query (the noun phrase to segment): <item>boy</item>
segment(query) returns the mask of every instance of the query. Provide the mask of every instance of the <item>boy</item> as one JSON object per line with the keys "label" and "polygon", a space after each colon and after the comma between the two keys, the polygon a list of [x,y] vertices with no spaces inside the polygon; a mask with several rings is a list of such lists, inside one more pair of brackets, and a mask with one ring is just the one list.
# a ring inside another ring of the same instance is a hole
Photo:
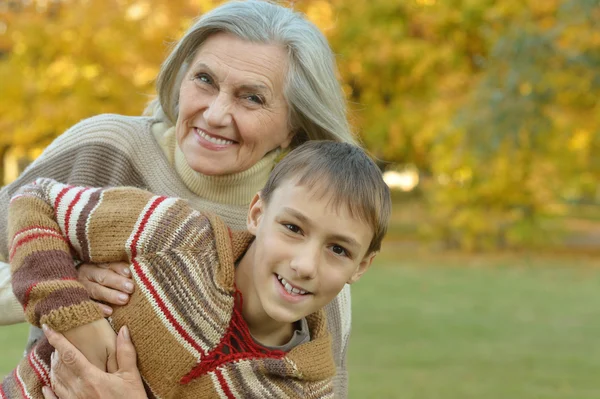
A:
{"label": "boy", "polygon": [[[321,398],[333,396],[331,381],[335,371],[323,308],[348,283],[356,282],[369,267],[385,233],[390,211],[390,194],[377,167],[361,149],[348,144],[329,142],[310,142],[295,149],[276,166],[264,188],[251,201],[247,219],[247,232],[231,232],[217,217],[192,210],[183,200],[156,196],[135,188],[92,189],[66,186],[44,178],[20,191],[12,200],[9,221],[13,288],[30,322],[36,325],[46,324],[65,335],[92,362],[110,371],[115,331],[127,324],[138,353],[138,365],[150,397],[199,398],[234,397],[255,398]],[[84,262],[129,261],[137,287],[128,304],[116,309],[108,323],[77,280],[71,253]],[[43,338],[5,381],[0,390],[0,398],[42,397],[41,386],[49,384],[48,367],[52,347]]]}

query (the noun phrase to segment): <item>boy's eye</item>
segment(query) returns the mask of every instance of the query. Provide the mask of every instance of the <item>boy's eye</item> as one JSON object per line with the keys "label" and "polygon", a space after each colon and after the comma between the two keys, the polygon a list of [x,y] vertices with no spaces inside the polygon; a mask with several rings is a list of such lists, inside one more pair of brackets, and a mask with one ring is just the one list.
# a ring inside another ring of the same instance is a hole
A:
{"label": "boy's eye", "polygon": [[291,224],[284,224],[285,227],[290,231],[294,233],[300,233],[301,231],[301,230],[297,225]]}
{"label": "boy's eye", "polygon": [[343,256],[349,256],[349,255],[348,251],[344,248],[338,245],[333,245],[331,248],[331,249],[335,254]]}

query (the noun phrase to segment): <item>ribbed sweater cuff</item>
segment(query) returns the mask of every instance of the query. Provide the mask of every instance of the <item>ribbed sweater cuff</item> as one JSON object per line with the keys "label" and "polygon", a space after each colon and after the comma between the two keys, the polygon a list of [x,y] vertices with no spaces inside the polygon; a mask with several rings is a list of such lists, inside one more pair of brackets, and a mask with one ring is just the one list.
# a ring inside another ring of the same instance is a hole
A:
{"label": "ribbed sweater cuff", "polygon": [[97,304],[91,300],[67,307],[63,307],[53,310],[40,318],[40,325],[46,324],[56,331],[63,332],[92,322],[104,318]]}

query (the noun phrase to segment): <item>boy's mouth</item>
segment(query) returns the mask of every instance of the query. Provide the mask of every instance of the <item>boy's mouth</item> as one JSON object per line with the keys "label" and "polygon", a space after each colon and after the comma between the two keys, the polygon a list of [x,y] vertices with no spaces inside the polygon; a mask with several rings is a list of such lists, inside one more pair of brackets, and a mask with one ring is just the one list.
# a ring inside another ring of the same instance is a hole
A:
{"label": "boy's mouth", "polygon": [[311,294],[311,292],[302,289],[298,287],[292,285],[281,276],[277,274],[276,273],[277,278],[286,291],[291,295],[304,295]]}

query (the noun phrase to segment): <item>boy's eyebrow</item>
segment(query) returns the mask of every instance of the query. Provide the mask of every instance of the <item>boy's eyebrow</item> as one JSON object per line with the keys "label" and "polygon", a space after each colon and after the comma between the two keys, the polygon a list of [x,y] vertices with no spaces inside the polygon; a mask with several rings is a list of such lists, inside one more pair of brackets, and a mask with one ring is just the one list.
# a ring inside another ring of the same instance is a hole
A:
{"label": "boy's eyebrow", "polygon": [[[331,236],[332,240],[343,242],[351,246],[355,247],[360,248],[360,243],[353,238],[345,235],[339,234],[335,234]],[[288,213],[295,217],[302,222],[310,226],[312,225],[312,223],[309,218],[308,218],[303,214],[292,208],[284,207],[283,210]]]}

